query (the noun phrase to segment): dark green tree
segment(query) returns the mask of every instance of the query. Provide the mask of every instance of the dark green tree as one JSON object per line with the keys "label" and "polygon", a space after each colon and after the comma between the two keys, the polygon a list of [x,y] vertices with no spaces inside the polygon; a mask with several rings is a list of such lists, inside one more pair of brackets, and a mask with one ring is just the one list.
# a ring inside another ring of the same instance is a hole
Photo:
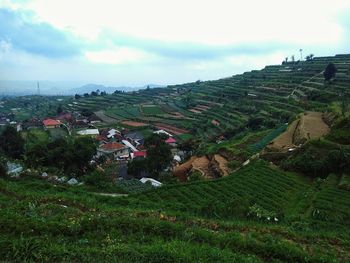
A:
{"label": "dark green tree", "polygon": [[57,108],[57,112],[56,110],[57,114],[61,114],[63,111],[62,105],[59,105]]}
{"label": "dark green tree", "polygon": [[0,148],[3,152],[6,155],[12,158],[16,159],[21,158],[23,153],[24,153],[24,141],[20,133],[16,131],[16,129],[8,125],[0,136]]}
{"label": "dark green tree", "polygon": [[165,137],[157,134],[153,134],[145,140],[145,146],[147,150],[147,155],[146,159],[149,173],[154,177],[158,177],[159,173],[169,165],[172,159],[172,156],[170,146],[164,142]]}
{"label": "dark green tree", "polygon": [[325,69],[323,73],[325,80],[326,81],[330,81],[333,77],[334,79],[337,70],[334,64],[333,63],[329,63]]}
{"label": "dark green tree", "polygon": [[129,175],[133,175],[134,177],[139,178],[141,173],[145,171],[147,171],[147,160],[145,159],[136,159],[128,163],[127,168],[127,172]]}

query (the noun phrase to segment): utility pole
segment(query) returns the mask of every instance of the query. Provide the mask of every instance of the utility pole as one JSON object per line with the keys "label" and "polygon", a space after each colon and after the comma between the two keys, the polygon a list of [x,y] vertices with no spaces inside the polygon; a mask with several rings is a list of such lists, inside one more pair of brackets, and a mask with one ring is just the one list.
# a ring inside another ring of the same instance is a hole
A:
{"label": "utility pole", "polygon": [[37,82],[37,93],[40,97],[40,89],[39,82]]}
{"label": "utility pole", "polygon": [[299,49],[300,55],[300,61],[302,61],[303,57],[302,55],[303,49]]}

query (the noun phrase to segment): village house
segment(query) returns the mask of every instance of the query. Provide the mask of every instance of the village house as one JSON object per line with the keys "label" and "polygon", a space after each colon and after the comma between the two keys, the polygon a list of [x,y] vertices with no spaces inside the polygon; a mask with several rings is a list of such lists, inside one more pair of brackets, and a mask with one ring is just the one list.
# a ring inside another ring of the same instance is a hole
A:
{"label": "village house", "polygon": [[137,148],[140,146],[142,146],[144,143],[144,137],[140,132],[136,131],[131,131],[133,132],[129,132],[123,136],[127,140]]}
{"label": "village house", "polygon": [[61,122],[57,120],[51,119],[47,119],[43,120],[43,122],[44,128],[48,129],[59,128],[61,124]]}
{"label": "village house", "polygon": [[136,151],[132,153],[132,158],[137,160],[146,158],[147,154],[147,152],[145,151]]}
{"label": "village house", "polygon": [[93,114],[92,115],[88,117],[89,124],[90,123],[92,124],[99,123],[101,122],[101,120],[97,115]]}
{"label": "village house", "polygon": [[130,156],[130,148],[125,145],[122,144],[117,142],[109,142],[109,143],[101,145],[97,150],[97,157],[105,156],[113,160],[121,158],[129,158]]}
{"label": "village house", "polygon": [[175,138],[171,137],[170,137],[164,141],[169,145],[173,147],[176,147],[176,142],[177,142]]}
{"label": "village house", "polygon": [[100,134],[98,129],[85,129],[87,130],[82,130],[77,132],[78,135],[87,136],[96,136]]}

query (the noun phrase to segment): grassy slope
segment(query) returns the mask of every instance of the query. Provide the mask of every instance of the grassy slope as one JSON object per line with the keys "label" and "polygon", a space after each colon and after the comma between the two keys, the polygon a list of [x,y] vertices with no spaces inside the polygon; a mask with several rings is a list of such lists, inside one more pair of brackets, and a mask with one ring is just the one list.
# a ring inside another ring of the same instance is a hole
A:
{"label": "grassy slope", "polygon": [[[328,184],[324,188],[326,192],[318,191],[311,200],[303,194],[316,186],[295,174],[282,172],[262,162],[257,162],[228,177],[213,181],[188,184],[177,187],[166,187],[125,198],[114,198],[92,195],[79,188],[72,188],[51,185],[45,182],[30,178],[19,181],[10,181],[0,180],[0,257],[6,260],[58,261],[175,262],[256,262],[278,260],[290,262],[318,262],[345,261],[350,255],[349,229],[343,224],[333,225],[333,221],[328,221],[323,218],[312,219],[306,214],[311,203],[317,206],[330,191],[336,191],[335,184]],[[208,204],[215,200],[225,204],[231,197],[242,201],[247,198],[269,210],[284,210],[284,219],[277,223],[263,221],[235,219],[234,215],[225,214],[223,216],[207,213]],[[343,211],[347,209],[346,202],[349,198],[349,192],[341,191],[336,198],[344,200],[337,208]]]}

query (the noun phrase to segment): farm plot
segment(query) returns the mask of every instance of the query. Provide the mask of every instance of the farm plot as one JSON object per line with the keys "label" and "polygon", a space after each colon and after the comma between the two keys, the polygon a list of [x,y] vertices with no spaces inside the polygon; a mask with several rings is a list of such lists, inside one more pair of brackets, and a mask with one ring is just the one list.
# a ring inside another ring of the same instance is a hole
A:
{"label": "farm plot", "polygon": [[185,129],[177,128],[177,127],[162,123],[156,123],[154,124],[157,129],[162,129],[171,133],[172,134],[179,135],[187,133],[189,133],[189,131]]}
{"label": "farm plot", "polygon": [[160,115],[165,113],[160,106],[154,105],[142,105],[142,111],[144,115]]}

